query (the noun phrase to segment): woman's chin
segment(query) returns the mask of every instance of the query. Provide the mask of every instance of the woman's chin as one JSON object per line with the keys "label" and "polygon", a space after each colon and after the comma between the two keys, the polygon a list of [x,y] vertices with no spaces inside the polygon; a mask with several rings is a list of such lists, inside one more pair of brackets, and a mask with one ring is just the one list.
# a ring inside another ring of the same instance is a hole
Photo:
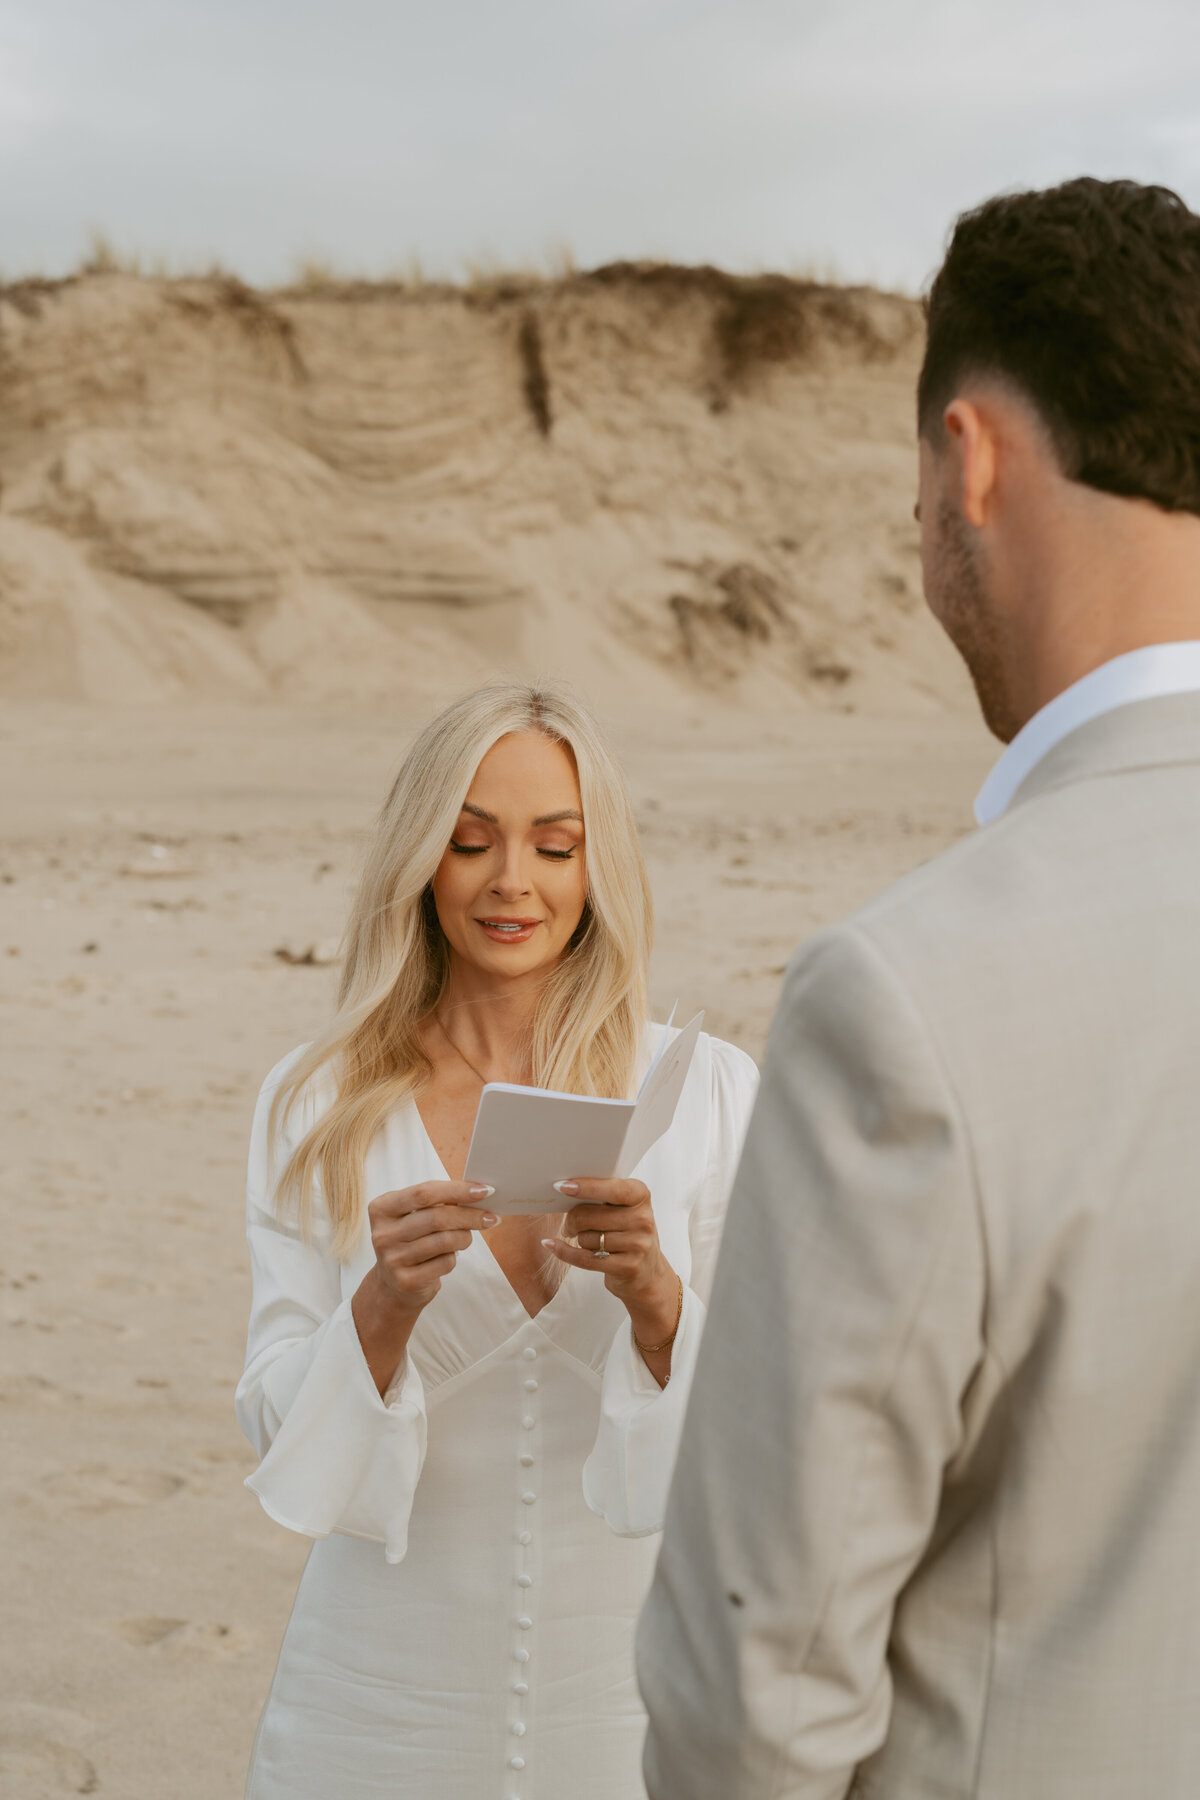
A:
{"label": "woman's chin", "polygon": [[561,950],[547,956],[545,940],[508,944],[487,941],[472,946],[471,955],[462,957],[463,962],[480,972],[491,976],[508,977],[516,976],[529,977],[543,972],[549,974],[561,959]]}

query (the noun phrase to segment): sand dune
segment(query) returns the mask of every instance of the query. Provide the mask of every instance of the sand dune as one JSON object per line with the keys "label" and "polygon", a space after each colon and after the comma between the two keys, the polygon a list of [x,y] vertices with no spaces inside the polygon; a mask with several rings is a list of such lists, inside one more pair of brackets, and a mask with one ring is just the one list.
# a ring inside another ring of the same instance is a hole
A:
{"label": "sand dune", "polygon": [[918,709],[959,700],[961,677],[920,611],[913,502],[912,389],[920,338],[919,309],[898,297],[707,271],[622,267],[552,283],[459,290],[346,286],[263,296],[229,280],[157,282],[113,273],[0,289],[0,678],[6,692],[101,700],[396,697],[446,689],[494,668],[589,671],[594,698],[763,700],[763,688],[825,704]]}

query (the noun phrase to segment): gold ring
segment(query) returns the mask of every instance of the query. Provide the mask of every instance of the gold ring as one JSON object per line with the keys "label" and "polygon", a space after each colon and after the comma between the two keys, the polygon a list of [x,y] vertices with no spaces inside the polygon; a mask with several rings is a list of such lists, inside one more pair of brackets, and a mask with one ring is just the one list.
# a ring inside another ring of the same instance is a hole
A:
{"label": "gold ring", "polygon": [[612,1254],[605,1249],[605,1234],[602,1230],[599,1234],[599,1246],[593,1253],[594,1259],[598,1260],[607,1258]]}

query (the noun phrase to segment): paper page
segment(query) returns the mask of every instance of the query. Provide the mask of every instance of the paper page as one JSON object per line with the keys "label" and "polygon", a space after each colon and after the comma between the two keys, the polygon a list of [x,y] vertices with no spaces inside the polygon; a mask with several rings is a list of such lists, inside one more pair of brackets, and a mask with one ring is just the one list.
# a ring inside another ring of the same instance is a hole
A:
{"label": "paper page", "polygon": [[571,1203],[553,1189],[552,1182],[576,1176],[613,1176],[635,1107],[633,1102],[563,1094],[502,1084],[487,1084],[481,1096],[464,1177],[496,1188],[496,1194],[479,1205],[500,1213],[561,1213]]}
{"label": "paper page", "polygon": [[683,1088],[704,1018],[702,1011],[684,1027],[664,1052],[669,1027],[663,1031],[663,1043],[643,1085],[620,1152],[615,1172],[620,1175],[628,1175],[670,1126]]}
{"label": "paper page", "polygon": [[658,1046],[640,1083],[636,1099],[639,1103],[649,1086],[671,1041],[670,1036],[678,1006],[678,1000],[672,1007],[670,1015],[660,1035]]}

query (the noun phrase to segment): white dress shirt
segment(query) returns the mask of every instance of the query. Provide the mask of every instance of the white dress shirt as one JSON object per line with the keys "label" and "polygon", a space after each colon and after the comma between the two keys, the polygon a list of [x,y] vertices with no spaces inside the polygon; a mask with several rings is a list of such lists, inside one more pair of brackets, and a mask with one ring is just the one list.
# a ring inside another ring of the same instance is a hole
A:
{"label": "white dress shirt", "polygon": [[981,789],[974,808],[978,824],[985,825],[1000,817],[1007,809],[1023,782],[1054,746],[1079,727],[1104,714],[1126,704],[1200,690],[1200,640],[1148,645],[1108,661],[1063,691],[1031,718],[1007,747]]}

